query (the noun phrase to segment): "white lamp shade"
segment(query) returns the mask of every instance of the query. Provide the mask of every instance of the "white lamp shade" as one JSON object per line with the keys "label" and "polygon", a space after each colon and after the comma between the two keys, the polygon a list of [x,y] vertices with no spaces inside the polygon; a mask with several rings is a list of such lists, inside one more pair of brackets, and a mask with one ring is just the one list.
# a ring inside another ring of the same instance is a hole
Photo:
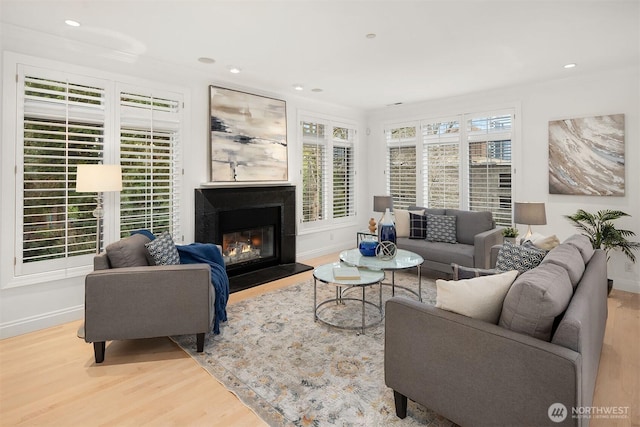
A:
{"label": "white lamp shade", "polygon": [[122,191],[122,173],[120,165],[90,164],[92,165],[78,165],[76,181],[76,192],[97,192]]}

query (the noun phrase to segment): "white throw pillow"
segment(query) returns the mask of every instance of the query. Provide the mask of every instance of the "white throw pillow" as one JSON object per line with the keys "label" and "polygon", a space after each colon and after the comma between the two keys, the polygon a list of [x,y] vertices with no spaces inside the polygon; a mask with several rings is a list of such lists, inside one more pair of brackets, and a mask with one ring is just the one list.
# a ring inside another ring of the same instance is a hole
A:
{"label": "white throw pillow", "polygon": [[409,237],[410,233],[410,212],[416,214],[423,215],[425,210],[411,210],[395,209],[393,211],[397,237]]}
{"label": "white throw pillow", "polygon": [[533,244],[538,248],[548,251],[552,250],[560,244],[560,242],[556,235],[553,235],[544,237],[546,236],[532,240]]}
{"label": "white throw pillow", "polygon": [[436,280],[437,292],[436,307],[477,319],[496,324],[499,319],[504,299],[512,284],[518,275],[518,271],[514,270],[494,275],[484,276],[456,281]]}

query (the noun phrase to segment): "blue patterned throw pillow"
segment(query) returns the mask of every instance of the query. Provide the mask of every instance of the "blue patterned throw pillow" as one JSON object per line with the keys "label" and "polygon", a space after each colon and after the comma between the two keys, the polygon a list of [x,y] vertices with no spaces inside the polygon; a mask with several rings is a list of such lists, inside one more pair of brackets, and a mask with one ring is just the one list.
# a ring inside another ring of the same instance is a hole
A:
{"label": "blue patterned throw pillow", "polygon": [[430,241],[452,243],[456,243],[456,217],[454,216],[427,214],[427,220],[426,239]]}
{"label": "blue patterned throw pillow", "polygon": [[546,251],[541,250],[534,247],[512,244],[511,242],[505,241],[497,256],[496,267],[496,271],[503,272],[513,270],[517,270],[521,273],[537,267],[546,255]]}
{"label": "blue patterned throw pillow", "polygon": [[155,261],[156,265],[175,265],[180,264],[180,259],[179,254],[172,238],[169,232],[165,231],[151,242],[145,244],[145,245]]}
{"label": "blue patterned throw pillow", "polygon": [[410,218],[410,228],[409,239],[426,239],[426,233],[427,221],[424,215],[415,214],[410,212],[409,214]]}

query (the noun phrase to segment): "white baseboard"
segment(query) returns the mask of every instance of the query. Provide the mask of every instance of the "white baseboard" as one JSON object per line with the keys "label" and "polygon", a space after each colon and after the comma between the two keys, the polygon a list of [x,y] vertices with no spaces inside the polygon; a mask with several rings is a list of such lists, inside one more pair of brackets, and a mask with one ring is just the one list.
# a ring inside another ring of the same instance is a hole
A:
{"label": "white baseboard", "polygon": [[640,282],[629,280],[623,279],[613,278],[613,288],[616,289],[628,292],[636,293],[640,293]]}
{"label": "white baseboard", "polygon": [[80,305],[46,313],[40,315],[28,317],[0,324],[0,339],[16,336],[44,329],[62,324],[81,319],[84,317],[84,306]]}
{"label": "white baseboard", "polygon": [[[302,262],[305,260],[311,259],[330,254],[353,248],[353,244],[349,245],[348,243],[337,243],[330,246],[324,246],[311,251],[301,252],[297,253],[297,261]],[[340,261],[337,258],[336,261]]]}

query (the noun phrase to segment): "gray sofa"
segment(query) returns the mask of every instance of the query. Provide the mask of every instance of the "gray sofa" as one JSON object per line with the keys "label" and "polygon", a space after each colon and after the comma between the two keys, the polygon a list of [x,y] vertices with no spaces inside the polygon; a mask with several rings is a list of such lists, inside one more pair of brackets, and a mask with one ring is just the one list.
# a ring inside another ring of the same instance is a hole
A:
{"label": "gray sofa", "polygon": [[189,264],[150,266],[153,262],[144,244],[150,241],[146,236],[136,234],[108,246],[107,251],[94,257],[94,271],[88,274],[85,281],[85,318],[83,335],[86,342],[93,343],[96,364],[104,361],[105,341],[146,338],[188,334],[197,334],[197,352],[203,352],[205,334],[210,331],[215,312],[215,292],[211,284],[209,264]]}
{"label": "gray sofa", "polygon": [[491,212],[478,212],[453,209],[434,209],[412,206],[407,209],[413,211],[424,210],[425,214],[455,216],[456,220],[456,243],[450,243],[405,237],[397,237],[397,247],[414,252],[423,257],[425,261],[422,267],[450,274],[452,273],[452,263],[467,267],[482,268],[489,268],[492,246],[503,243],[502,228],[496,226]]}
{"label": "gray sofa", "polygon": [[[394,392],[397,415],[402,418],[406,415],[408,398],[463,426],[526,425],[562,425],[587,426],[589,418],[572,417],[572,408],[591,407],[607,316],[607,261],[604,251],[590,249],[590,243],[574,236],[548,253],[539,266],[520,275],[511,286],[504,300],[499,324],[492,324],[396,296],[386,303],[385,356],[385,382]],[[553,403],[561,403],[566,409],[566,418],[562,421],[558,410],[553,422],[548,412]],[[568,305],[564,308],[561,301],[568,297]],[[561,313],[554,317],[548,316],[555,311]]]}

